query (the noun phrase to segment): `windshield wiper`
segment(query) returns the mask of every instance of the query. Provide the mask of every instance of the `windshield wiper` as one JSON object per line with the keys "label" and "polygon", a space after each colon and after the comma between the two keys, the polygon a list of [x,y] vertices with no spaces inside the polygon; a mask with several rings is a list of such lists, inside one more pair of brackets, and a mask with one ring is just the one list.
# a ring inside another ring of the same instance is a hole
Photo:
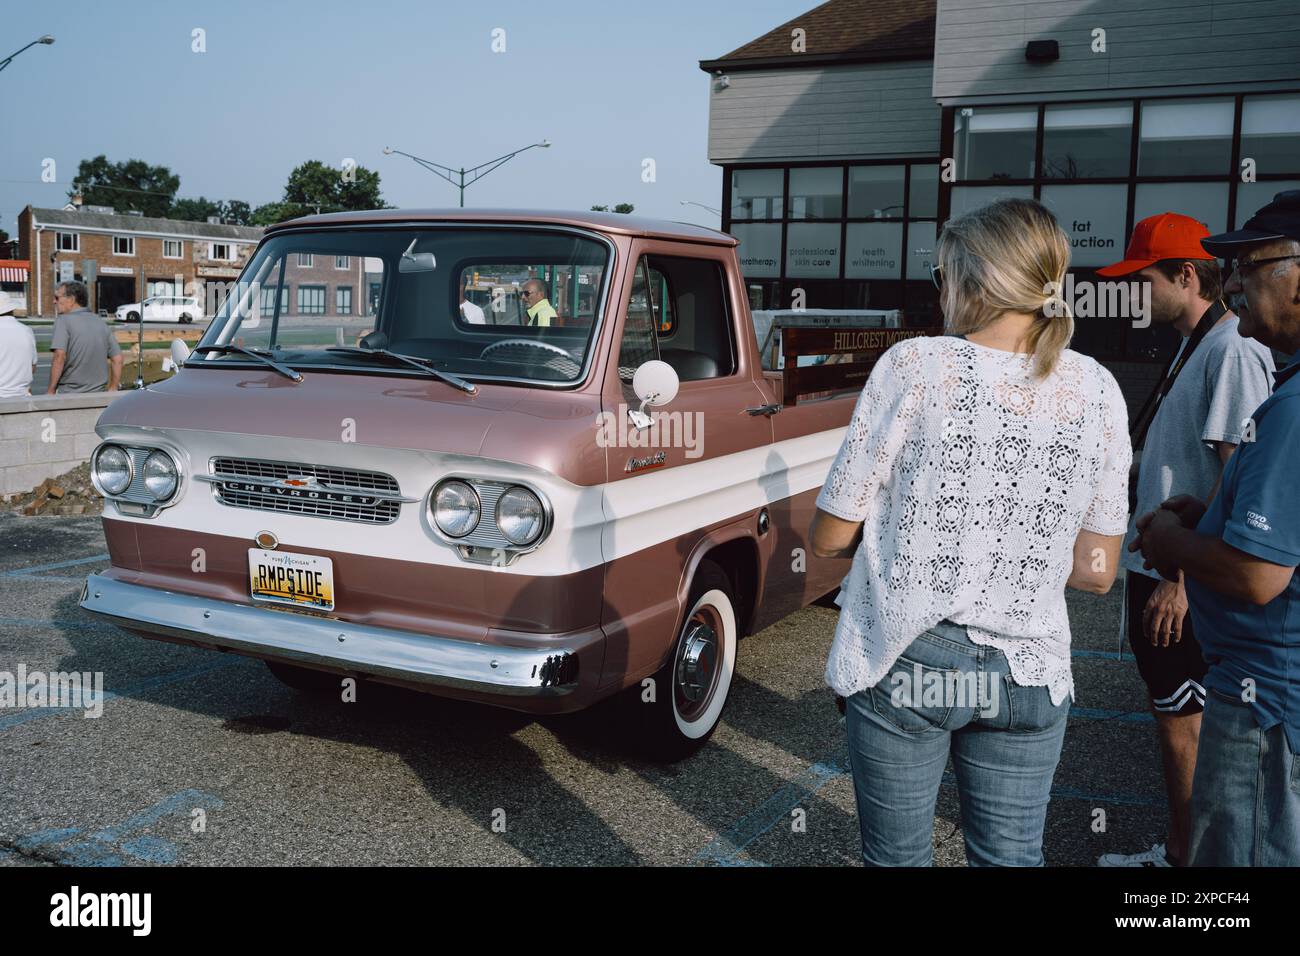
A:
{"label": "windshield wiper", "polygon": [[425,363],[429,360],[394,352],[385,348],[371,349],[358,347],[334,346],[326,349],[326,351],[368,356],[380,356],[417,369],[427,374],[471,395],[476,393],[478,387],[451,373],[441,371]]}
{"label": "windshield wiper", "polygon": [[300,373],[277,362],[262,352],[234,345],[209,345],[195,348],[191,354],[205,354],[209,353],[228,354],[234,353],[251,357],[265,364],[296,383],[302,383],[303,377]]}

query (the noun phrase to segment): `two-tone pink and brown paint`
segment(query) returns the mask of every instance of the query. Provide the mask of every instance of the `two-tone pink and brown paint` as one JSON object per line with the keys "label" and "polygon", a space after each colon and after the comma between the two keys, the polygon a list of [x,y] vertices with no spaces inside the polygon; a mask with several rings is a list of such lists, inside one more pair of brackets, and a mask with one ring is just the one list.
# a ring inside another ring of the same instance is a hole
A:
{"label": "two-tone pink and brown paint", "polygon": [[[325,672],[353,674],[535,713],[574,711],[659,673],[693,673],[727,663],[720,655],[676,662],[688,624],[726,619],[687,605],[701,562],[724,569],[734,616],[732,643],[837,588],[848,562],[813,557],[806,538],[814,503],[854,407],[855,394],[760,412],[782,405],[781,374],[762,370],[732,237],[708,229],[611,215],[385,211],[308,218],[291,225],[324,230],[392,222],[537,223],[573,227],[605,237],[614,247],[604,321],[591,343],[589,371],[579,383],[560,390],[484,380],[471,395],[431,379],[304,369],[299,384],[263,367],[191,369],[113,402],[97,424],[103,441],[168,448],[186,472],[175,504],[148,517],[107,502],[103,522],[113,566],[88,580],[83,606],[145,636],[237,652]],[[732,375],[683,383],[664,411],[696,414],[704,429],[697,448],[664,447],[662,465],[628,471],[629,459],[649,454],[643,449],[604,446],[598,439],[599,416],[627,402],[616,363],[637,262],[645,254],[713,260],[722,265],[737,356]],[[227,506],[199,476],[220,457],[304,462],[391,474],[408,500],[390,524],[366,524]],[[505,566],[466,562],[431,526],[427,500],[430,490],[450,474],[524,483],[545,495],[554,513],[544,543]],[[308,616],[251,603],[246,556],[257,535],[268,530],[283,551],[328,557],[333,563],[335,607],[330,616]],[[352,423],[353,441],[339,439],[343,420]]]}

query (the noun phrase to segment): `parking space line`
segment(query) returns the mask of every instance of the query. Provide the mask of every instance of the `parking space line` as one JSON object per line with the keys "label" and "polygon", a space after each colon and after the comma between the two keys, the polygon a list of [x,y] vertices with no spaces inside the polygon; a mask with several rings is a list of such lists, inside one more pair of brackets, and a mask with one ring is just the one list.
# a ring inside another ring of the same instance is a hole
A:
{"label": "parking space line", "polygon": [[0,572],[0,577],[24,577],[37,574],[43,571],[54,570],[110,560],[110,555],[105,553],[88,557],[59,562],[24,567]]}
{"label": "parking space line", "polygon": [[755,810],[743,817],[727,831],[719,835],[696,855],[695,863],[728,866],[750,865],[763,866],[767,864],[738,860],[739,854],[748,846],[779,823],[790,818],[790,812],[817,792],[828,782],[846,773],[846,764],[817,762],[800,773]]}
{"label": "parking space line", "polygon": [[[106,691],[103,696],[103,702],[107,703],[121,697],[130,697],[157,687],[202,676],[221,669],[250,664],[250,659],[239,658],[234,660],[223,660],[144,679],[119,691]],[[84,713],[84,708],[28,708],[17,713],[0,716],[0,732],[36,720]]]}

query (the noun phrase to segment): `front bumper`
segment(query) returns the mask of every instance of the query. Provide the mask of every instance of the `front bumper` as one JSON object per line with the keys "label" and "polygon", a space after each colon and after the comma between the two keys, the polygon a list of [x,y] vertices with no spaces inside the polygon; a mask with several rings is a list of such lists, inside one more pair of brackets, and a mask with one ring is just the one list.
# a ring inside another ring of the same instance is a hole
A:
{"label": "front bumper", "polygon": [[522,710],[551,709],[540,705],[573,695],[579,688],[579,654],[600,636],[574,636],[567,646],[549,639],[545,648],[495,645],[365,625],[184,594],[126,582],[101,574],[90,574],[80,600],[80,607],[125,629],[148,636],[348,674],[366,675],[396,684],[480,700]]}

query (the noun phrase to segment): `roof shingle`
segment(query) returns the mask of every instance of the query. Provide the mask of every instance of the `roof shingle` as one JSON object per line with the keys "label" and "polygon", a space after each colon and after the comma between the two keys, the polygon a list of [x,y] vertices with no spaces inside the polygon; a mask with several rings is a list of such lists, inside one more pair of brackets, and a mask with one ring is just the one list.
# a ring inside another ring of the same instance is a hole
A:
{"label": "roof shingle", "polygon": [[[738,68],[801,63],[856,62],[933,58],[936,10],[936,0],[829,0],[716,60],[700,62],[701,69]],[[796,27],[805,30],[806,51],[796,54],[792,49],[792,32]]]}

